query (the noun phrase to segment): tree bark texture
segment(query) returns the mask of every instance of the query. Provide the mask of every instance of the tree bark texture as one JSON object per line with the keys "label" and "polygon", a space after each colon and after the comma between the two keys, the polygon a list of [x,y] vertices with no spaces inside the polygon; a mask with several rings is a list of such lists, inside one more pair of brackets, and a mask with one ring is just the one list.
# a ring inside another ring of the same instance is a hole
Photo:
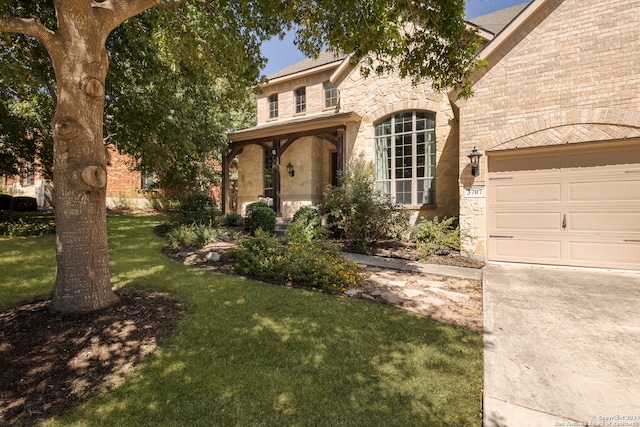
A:
{"label": "tree bark texture", "polygon": [[49,49],[55,72],[58,92],[56,112],[52,121],[54,145],[53,179],[54,183],[53,200],[57,231],[56,245],[57,267],[56,282],[50,307],[55,311],[80,313],[96,310],[113,304],[118,299],[112,290],[110,279],[106,222],[106,192],[108,155],[103,141],[104,87],[108,61],[105,45],[106,36],[89,2],[83,0],[67,1],[56,2],[59,26],[56,32],[55,42]]}
{"label": "tree bark texture", "polygon": [[85,313],[109,306],[117,301],[110,282],[106,219],[106,193],[108,156],[103,140],[104,87],[108,64],[108,57],[105,44],[110,32],[126,20],[152,7],[169,7],[180,4],[187,0],[162,1],[158,0],[53,0],[57,21],[57,29],[49,29],[36,18],[0,17],[0,31],[23,34],[34,37],[44,45],[52,60],[57,86],[57,107],[52,122],[54,145],[53,179],[54,183],[53,200],[57,228],[56,243],[57,270],[54,291],[50,306],[53,310],[65,313]]}

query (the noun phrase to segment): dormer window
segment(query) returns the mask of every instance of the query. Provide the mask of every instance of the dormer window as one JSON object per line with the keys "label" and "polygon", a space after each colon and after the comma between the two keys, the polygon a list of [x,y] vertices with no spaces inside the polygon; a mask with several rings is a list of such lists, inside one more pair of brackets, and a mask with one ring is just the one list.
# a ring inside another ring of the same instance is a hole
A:
{"label": "dormer window", "polygon": [[302,87],[295,90],[295,113],[297,114],[306,112],[306,87]]}
{"label": "dormer window", "polygon": [[273,94],[268,97],[268,101],[269,119],[277,118],[278,116],[278,94]]}
{"label": "dormer window", "polygon": [[324,108],[329,108],[337,106],[337,90],[331,82],[329,80],[323,84],[324,92]]}

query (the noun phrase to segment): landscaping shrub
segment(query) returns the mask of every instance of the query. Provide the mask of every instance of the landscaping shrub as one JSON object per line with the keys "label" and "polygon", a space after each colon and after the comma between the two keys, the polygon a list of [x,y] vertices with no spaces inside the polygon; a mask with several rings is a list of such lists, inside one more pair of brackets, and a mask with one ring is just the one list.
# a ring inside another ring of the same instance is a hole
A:
{"label": "landscaping shrub", "polygon": [[457,220],[455,217],[445,218],[440,222],[437,216],[430,220],[424,218],[417,224],[413,227],[412,238],[416,244],[416,248],[420,251],[423,257],[434,255],[446,255],[453,251],[460,251],[460,232],[459,225],[455,224]]}
{"label": "landscaping shrub", "polygon": [[4,194],[0,194],[0,211],[5,210],[10,210],[13,197],[10,195]]}
{"label": "landscaping shrub", "polygon": [[398,240],[409,225],[409,212],[394,204],[388,196],[380,195],[375,187],[375,180],[372,168],[362,163],[356,163],[350,172],[339,174],[340,185],[336,187],[330,186],[325,194],[324,211],[330,226],[342,231],[350,246],[357,251],[367,253],[372,244],[380,240]]}
{"label": "landscaping shrub", "polygon": [[208,195],[200,193],[194,193],[183,196],[179,199],[179,203],[175,211],[176,217],[176,221],[181,224],[190,224],[211,225],[215,224],[216,218],[220,214],[215,203]]}
{"label": "landscaping shrub", "polygon": [[25,196],[14,196],[11,202],[11,210],[21,212],[33,212],[37,211],[38,207],[37,206],[37,202],[36,198]]}
{"label": "landscaping shrub", "polygon": [[25,215],[2,210],[0,213],[0,236],[7,237],[30,236],[36,236],[55,233],[55,223],[52,215]]}
{"label": "landscaping shrub", "polygon": [[209,243],[217,241],[218,231],[217,229],[209,227],[208,225],[191,223],[193,224],[180,224],[170,230],[165,234],[170,247],[174,249],[185,247],[203,246]]}
{"label": "landscaping shrub", "polygon": [[240,214],[234,211],[231,211],[222,217],[221,224],[221,225],[229,227],[235,227],[240,226],[242,222],[242,218]]}
{"label": "landscaping shrub", "polygon": [[245,230],[253,235],[257,230],[261,229],[266,232],[274,234],[275,230],[275,212],[266,204],[262,202],[254,202],[256,203],[249,204],[246,209],[246,215],[244,223]]}
{"label": "landscaping shrub", "polygon": [[322,238],[324,235],[322,227],[322,220],[320,212],[318,208],[311,206],[302,206],[294,215],[286,234],[296,234],[304,237],[308,240],[313,240]]}
{"label": "landscaping shrub", "polygon": [[299,235],[290,236],[283,243],[279,242],[277,238],[262,230],[257,230],[255,236],[241,241],[238,247],[231,252],[234,268],[237,273],[281,284],[290,283],[297,286],[320,289],[327,293],[334,294],[342,292],[356,285],[364,278],[359,271],[357,264],[350,262],[343,257],[336,246],[324,241],[311,241]]}

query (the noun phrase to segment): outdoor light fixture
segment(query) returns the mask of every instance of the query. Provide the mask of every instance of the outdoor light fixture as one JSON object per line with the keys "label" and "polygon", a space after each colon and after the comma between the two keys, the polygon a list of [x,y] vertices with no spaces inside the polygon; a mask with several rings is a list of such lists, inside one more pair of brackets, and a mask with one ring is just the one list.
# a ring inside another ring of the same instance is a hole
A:
{"label": "outdoor light fixture", "polygon": [[290,161],[286,167],[287,171],[289,175],[289,176],[293,177],[295,174],[294,168]]}
{"label": "outdoor light fixture", "polygon": [[472,176],[476,177],[480,175],[480,165],[479,160],[482,155],[481,153],[477,151],[476,147],[474,147],[472,151],[468,156],[470,160],[471,170],[471,172]]}

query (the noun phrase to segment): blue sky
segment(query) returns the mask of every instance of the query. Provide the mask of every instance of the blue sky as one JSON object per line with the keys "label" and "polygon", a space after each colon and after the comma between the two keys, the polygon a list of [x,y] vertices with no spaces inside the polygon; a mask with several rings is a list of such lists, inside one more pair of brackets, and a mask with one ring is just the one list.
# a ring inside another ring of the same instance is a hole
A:
{"label": "blue sky", "polygon": [[[277,37],[264,43],[262,47],[262,52],[268,59],[267,65],[263,71],[263,74],[267,75],[271,74],[292,64],[304,59],[304,55],[295,47],[293,41],[294,37],[294,33],[290,33],[281,41]],[[473,18],[479,16],[526,2],[529,0],[466,0],[467,19]]]}

